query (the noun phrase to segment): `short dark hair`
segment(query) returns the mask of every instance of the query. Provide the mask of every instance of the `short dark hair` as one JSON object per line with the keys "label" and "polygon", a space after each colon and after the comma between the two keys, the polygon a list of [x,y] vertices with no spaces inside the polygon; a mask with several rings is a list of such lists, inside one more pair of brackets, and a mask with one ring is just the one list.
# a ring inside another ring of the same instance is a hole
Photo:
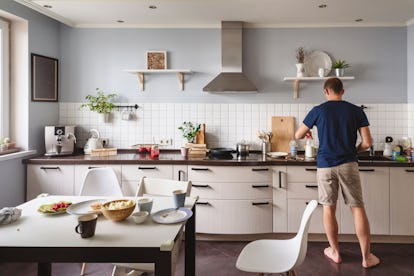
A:
{"label": "short dark hair", "polygon": [[331,89],[335,94],[339,94],[343,89],[343,84],[341,80],[338,78],[334,77],[326,80],[324,84],[324,89]]}

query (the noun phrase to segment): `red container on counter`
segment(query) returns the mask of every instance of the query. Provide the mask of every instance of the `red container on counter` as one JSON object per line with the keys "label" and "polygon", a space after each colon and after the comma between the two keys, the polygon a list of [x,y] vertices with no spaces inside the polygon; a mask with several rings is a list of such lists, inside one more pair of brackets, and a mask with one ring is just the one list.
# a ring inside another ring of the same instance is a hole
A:
{"label": "red container on counter", "polygon": [[160,157],[159,156],[159,149],[158,145],[154,145],[151,147],[150,156],[152,158]]}

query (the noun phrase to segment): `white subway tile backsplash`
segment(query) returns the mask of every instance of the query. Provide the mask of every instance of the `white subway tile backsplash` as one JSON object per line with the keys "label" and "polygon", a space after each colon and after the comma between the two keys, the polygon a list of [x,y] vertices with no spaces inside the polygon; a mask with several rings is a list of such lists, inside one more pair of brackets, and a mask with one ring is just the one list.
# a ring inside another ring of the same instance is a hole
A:
{"label": "white subway tile backsplash", "polygon": [[[206,123],[206,138],[209,147],[235,147],[236,142],[245,141],[251,143],[252,149],[260,150],[260,142],[256,136],[257,130],[271,130],[271,116],[294,116],[296,120],[296,128],[300,125],[306,115],[316,104],[234,104],[190,103],[148,103],[140,104],[140,108],[133,111],[133,120],[122,120],[121,115],[122,110],[116,110],[112,113],[110,122],[102,124],[97,114],[85,109],[80,109],[81,103],[59,103],[59,123],[63,125],[76,125],[78,146],[83,146],[89,136],[88,132],[92,127],[98,129],[103,137],[109,138],[111,146],[121,148],[130,148],[132,144],[143,143],[152,143],[164,138],[174,139],[171,148],[179,148],[185,142],[178,128],[184,120],[199,123]],[[363,104],[368,107],[365,111],[370,122],[370,127],[376,150],[381,150],[386,136],[392,136],[396,142],[403,136],[408,136],[414,138],[414,104]],[[316,128],[313,132],[316,143],[318,140]],[[126,106],[128,103],[119,103]]]}

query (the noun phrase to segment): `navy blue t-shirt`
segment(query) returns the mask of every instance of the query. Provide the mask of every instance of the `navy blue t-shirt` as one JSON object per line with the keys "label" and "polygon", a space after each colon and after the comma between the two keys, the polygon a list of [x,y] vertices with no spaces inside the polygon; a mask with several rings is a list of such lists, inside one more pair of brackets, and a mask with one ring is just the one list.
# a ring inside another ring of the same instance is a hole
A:
{"label": "navy blue t-shirt", "polygon": [[310,130],[315,124],[318,131],[319,145],[317,159],[317,167],[322,168],[331,167],[350,162],[357,161],[357,153],[356,144],[358,129],[362,127],[369,126],[368,120],[362,108],[345,101],[328,101],[313,108],[307,115],[303,122]]}

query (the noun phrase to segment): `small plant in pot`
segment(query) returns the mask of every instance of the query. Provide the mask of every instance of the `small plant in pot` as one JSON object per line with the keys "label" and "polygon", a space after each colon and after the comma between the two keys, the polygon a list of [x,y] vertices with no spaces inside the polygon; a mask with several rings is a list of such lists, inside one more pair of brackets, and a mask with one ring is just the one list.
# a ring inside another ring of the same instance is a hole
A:
{"label": "small plant in pot", "polygon": [[184,121],[183,123],[178,129],[182,131],[183,138],[185,138],[186,139],[188,143],[194,143],[195,141],[196,136],[201,127],[201,124],[194,123],[189,121]]}
{"label": "small plant in pot", "polygon": [[116,96],[116,94],[114,93],[106,94],[98,88],[96,88],[97,93],[96,97],[95,95],[88,95],[84,98],[88,101],[87,102],[82,104],[80,108],[89,108],[90,111],[96,112],[102,116],[103,117],[103,121],[106,122],[108,118],[109,113],[115,108],[115,104],[112,102]]}
{"label": "small plant in pot", "polygon": [[296,51],[296,58],[297,64],[296,62],[297,72],[297,77],[304,77],[304,64],[305,52],[303,47],[299,47]]}
{"label": "small plant in pot", "polygon": [[351,67],[350,66],[345,60],[337,59],[339,60],[335,61],[332,67],[335,69],[335,73],[337,77],[342,77],[344,76],[345,68]]}

